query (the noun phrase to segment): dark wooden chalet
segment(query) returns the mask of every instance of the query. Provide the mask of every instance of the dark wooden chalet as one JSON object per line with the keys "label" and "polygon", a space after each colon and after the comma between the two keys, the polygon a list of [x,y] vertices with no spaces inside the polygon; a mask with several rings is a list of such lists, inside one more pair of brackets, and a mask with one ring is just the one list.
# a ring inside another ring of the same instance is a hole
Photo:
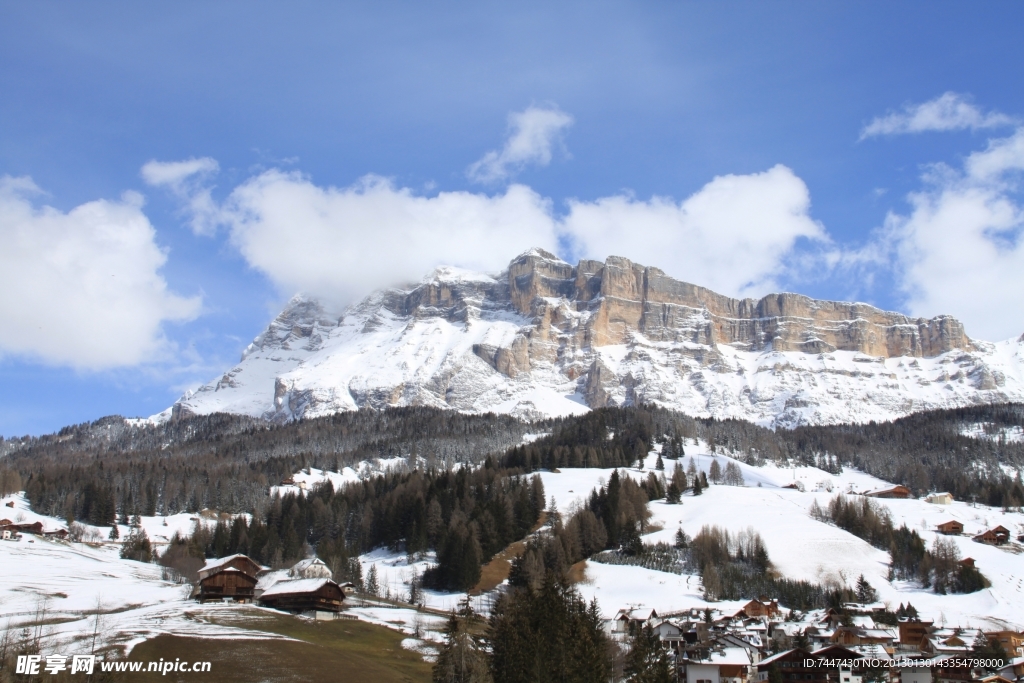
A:
{"label": "dark wooden chalet", "polygon": [[[830,660],[860,660],[862,656],[856,652],[839,645],[832,645],[812,652],[801,648],[797,648],[779,653],[761,661],[757,666],[756,681],[767,681],[773,669],[778,671],[783,681],[798,681],[816,683],[840,683],[840,669],[836,667],[816,666],[811,660],[825,659]],[[853,667],[853,673],[860,673],[860,667]]]}
{"label": "dark wooden chalet", "polygon": [[901,645],[908,647],[920,648],[924,639],[933,631],[933,621],[908,620],[908,619],[899,621],[898,626],[899,641]]}
{"label": "dark wooden chalet", "polygon": [[206,564],[199,570],[199,578],[202,579],[212,575],[224,569],[232,568],[254,577],[256,577],[266,569],[258,563],[247,556],[242,554],[236,554],[222,558],[208,560]]}
{"label": "dark wooden chalet", "polygon": [[901,485],[898,485],[890,488],[876,491],[867,492],[865,495],[871,497],[889,499],[909,499],[913,497],[913,495],[909,488]]}
{"label": "dark wooden chalet", "polygon": [[1010,534],[1009,530],[1002,526],[997,526],[973,537],[972,541],[992,545],[1002,545],[1008,543],[1010,539]]}
{"label": "dark wooden chalet", "polygon": [[753,599],[746,603],[741,610],[744,615],[748,617],[776,617],[780,612],[777,600],[770,600],[764,596],[757,599]]}
{"label": "dark wooden chalet", "polygon": [[783,681],[808,681],[814,683],[827,683],[829,679],[828,673],[825,669],[807,666],[807,661],[813,659],[810,652],[801,648],[797,648],[779,653],[764,660],[757,665],[756,681],[768,681],[773,670],[777,670]]}
{"label": "dark wooden chalet", "polygon": [[962,534],[964,529],[963,524],[955,520],[950,520],[937,526],[937,531],[942,534],[947,535],[958,535]]}
{"label": "dark wooden chalet", "polygon": [[254,598],[254,592],[257,581],[256,577],[233,567],[227,567],[208,575],[200,580],[200,592],[198,598],[200,602],[230,600],[238,602],[251,602]]}
{"label": "dark wooden chalet", "polygon": [[279,581],[261,594],[260,603],[265,606],[280,610],[299,613],[304,612],[341,612],[345,596],[343,589],[332,580],[324,578],[318,579],[302,579]]}

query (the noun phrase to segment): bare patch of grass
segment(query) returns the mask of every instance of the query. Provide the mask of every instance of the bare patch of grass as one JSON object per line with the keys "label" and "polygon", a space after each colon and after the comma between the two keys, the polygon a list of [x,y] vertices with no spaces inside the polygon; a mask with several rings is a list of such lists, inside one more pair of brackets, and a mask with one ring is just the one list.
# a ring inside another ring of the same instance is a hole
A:
{"label": "bare patch of grass", "polygon": [[[490,561],[481,568],[481,577],[477,584],[469,591],[470,595],[476,596],[494,589],[508,578],[513,560],[524,553],[526,546],[525,539],[511,543],[503,550],[495,555]],[[542,511],[537,522],[530,531],[531,535],[547,523],[547,511]]]}
{"label": "bare patch of grass", "polygon": [[425,682],[431,680],[431,665],[423,660],[421,655],[401,647],[403,635],[389,629],[360,621],[345,619],[328,622],[317,622],[282,614],[269,620],[261,613],[249,623],[233,621],[233,625],[284,635],[295,640],[248,640],[192,638],[162,635],[136,646],[129,659],[133,661],[181,660],[186,661],[210,661],[212,665],[210,673],[142,673],[132,676],[133,681],[216,681],[220,683],[250,683],[254,681],[281,683],[294,681],[335,680],[391,683]]}

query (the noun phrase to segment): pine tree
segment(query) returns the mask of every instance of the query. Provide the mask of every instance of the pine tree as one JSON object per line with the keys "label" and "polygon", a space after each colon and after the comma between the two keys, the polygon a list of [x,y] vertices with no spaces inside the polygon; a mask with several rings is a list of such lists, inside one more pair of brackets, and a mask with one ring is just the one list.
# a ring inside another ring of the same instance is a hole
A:
{"label": "pine tree", "polygon": [[120,537],[118,526],[117,524],[112,525],[112,526],[108,536],[108,539],[112,541],[117,541]]}
{"label": "pine tree", "polygon": [[665,468],[661,453],[659,453],[657,458],[656,465],[656,469],[662,472]]}
{"label": "pine tree", "polygon": [[674,480],[669,485],[666,494],[666,502],[670,504],[679,504],[681,497],[681,492]]}
{"label": "pine tree", "polygon": [[372,565],[367,576],[366,585],[366,592],[377,597],[380,589],[378,581],[378,577],[375,565]]}
{"label": "pine tree", "polygon": [[862,604],[867,604],[876,601],[878,597],[877,592],[866,579],[862,573],[857,580],[856,591],[858,601]]}
{"label": "pine tree", "polygon": [[415,605],[419,604],[422,599],[422,593],[420,585],[420,580],[419,576],[414,576],[410,582],[409,601],[410,604]]}
{"label": "pine tree", "polygon": [[153,559],[152,546],[145,531],[140,528],[132,528],[121,547],[120,554],[120,558],[134,560],[142,562],[149,562]]}
{"label": "pine tree", "polygon": [[631,640],[630,651],[626,657],[624,670],[625,680],[634,683],[671,683],[672,678],[668,654],[650,624],[646,624],[641,628],[637,629]]}
{"label": "pine tree", "polygon": [[675,547],[678,549],[684,549],[688,547],[689,543],[689,539],[684,531],[680,528],[676,531],[675,540]]}
{"label": "pine tree", "polygon": [[467,601],[458,612],[452,611],[445,628],[445,642],[439,654],[432,672],[432,682],[437,683],[491,683],[492,679],[488,664],[488,658],[481,644],[471,635],[470,630],[475,616]]}
{"label": "pine tree", "polygon": [[702,494],[703,488],[700,477],[695,477],[693,481],[693,495],[697,496]]}

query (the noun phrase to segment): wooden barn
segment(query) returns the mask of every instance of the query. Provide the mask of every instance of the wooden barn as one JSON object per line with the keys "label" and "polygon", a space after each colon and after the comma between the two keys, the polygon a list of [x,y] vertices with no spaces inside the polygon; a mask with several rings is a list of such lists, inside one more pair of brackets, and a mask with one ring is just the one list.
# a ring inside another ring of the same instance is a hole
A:
{"label": "wooden barn", "polygon": [[1002,545],[1009,542],[1010,538],[1010,531],[1001,525],[991,529],[987,530],[980,534],[974,536],[972,540],[976,542],[992,545]]}
{"label": "wooden barn", "polygon": [[345,597],[343,589],[332,580],[323,578],[317,579],[296,579],[277,582],[260,596],[260,603],[267,607],[295,613],[310,612],[338,612],[342,610]]}
{"label": "wooden barn", "polygon": [[254,598],[254,591],[257,581],[256,577],[233,567],[227,567],[206,576],[200,580],[200,590],[198,598],[200,602],[228,600],[239,602],[251,602]]}
{"label": "wooden barn", "polygon": [[199,570],[199,577],[201,580],[216,573],[224,569],[231,568],[238,570],[255,578],[262,572],[267,569],[247,556],[242,554],[236,554],[222,558],[208,560],[204,566]]}
{"label": "wooden barn", "polygon": [[962,534],[964,529],[963,524],[955,520],[950,520],[937,526],[937,531],[942,534],[947,535],[958,535]]}
{"label": "wooden barn", "polygon": [[898,485],[891,488],[868,492],[863,495],[870,497],[888,499],[909,499],[913,497],[912,493],[909,488],[901,485]]}

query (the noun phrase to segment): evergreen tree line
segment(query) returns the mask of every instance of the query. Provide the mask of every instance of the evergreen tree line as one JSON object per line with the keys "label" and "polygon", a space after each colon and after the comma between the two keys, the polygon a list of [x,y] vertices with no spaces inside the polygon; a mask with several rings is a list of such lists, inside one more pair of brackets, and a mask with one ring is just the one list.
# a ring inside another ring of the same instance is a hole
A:
{"label": "evergreen tree line", "polygon": [[629,477],[621,477],[616,469],[610,476],[607,485],[592,490],[588,503],[565,520],[557,512],[549,511],[551,526],[549,533],[530,539],[523,553],[511,563],[509,585],[537,590],[549,573],[561,580],[568,580],[572,566],[598,552],[611,548],[623,548],[633,552],[642,547],[641,536],[651,515],[647,505],[648,495],[645,488]]}
{"label": "evergreen tree line", "polygon": [[[240,552],[276,568],[303,558],[311,548],[342,578],[359,584],[356,556],[382,545],[412,554],[436,549],[437,563],[422,579],[423,585],[450,590],[467,590],[479,581],[481,564],[510,543],[522,538],[534,527],[546,503],[540,476],[517,476],[518,471],[499,468],[489,459],[483,467],[389,473],[349,484],[336,491],[329,485],[318,486],[304,495],[289,494],[274,497],[262,517],[247,521],[244,515],[235,518],[231,525],[219,522],[211,531],[199,528],[187,539],[175,539],[168,552],[175,558],[219,557]],[[183,559],[175,559],[183,568],[191,564]]]}
{"label": "evergreen tree line", "polygon": [[683,439],[705,440],[712,452],[732,453],[748,464],[759,465],[767,461],[805,464],[838,474],[844,466],[853,466],[880,478],[910,487],[917,495],[933,490],[947,490],[960,500],[973,500],[997,507],[1019,507],[1024,504],[1024,486],[1019,477],[1008,476],[999,465],[1024,468],[1024,443],[998,438],[973,438],[967,428],[982,424],[987,434],[1024,425],[1024,404],[998,404],[918,413],[890,422],[846,425],[813,426],[774,430],[736,419],[695,418],[654,406],[597,409],[585,415],[550,420],[552,434],[530,444],[512,448],[506,455],[506,464],[528,469],[575,467],[615,467],[632,465],[640,456],[640,451],[660,440],[668,444],[669,455],[683,450]]}
{"label": "evergreen tree line", "polygon": [[526,470],[591,467],[597,468],[628,467],[647,455],[653,445],[652,423],[649,411],[633,408],[599,409],[582,415],[556,421],[552,433],[529,444],[513,447],[503,457],[502,464],[507,467],[517,467]]}
{"label": "evergreen tree line", "polygon": [[523,434],[544,425],[528,425],[508,416],[473,415],[428,408],[403,408],[380,411],[365,410],[277,425],[245,417],[222,415],[191,417],[154,426],[134,426],[120,418],[105,418],[94,423],[64,428],[57,435],[4,441],[0,446],[9,452],[0,471],[0,487],[26,491],[33,508],[45,514],[102,525],[139,514],[151,516],[199,511],[208,508],[224,511],[263,513],[269,487],[307,467],[337,471],[344,467],[375,458],[407,457],[412,469],[421,466],[439,469],[457,462],[481,463],[490,453],[499,454],[522,439]]}
{"label": "evergreen tree line", "polygon": [[[366,459],[401,456],[439,468],[455,462],[481,463],[489,454],[502,454],[503,465],[527,469],[580,466],[625,466],[633,463],[659,439],[667,460],[682,452],[684,439],[703,439],[713,451],[726,451],[753,465],[769,460],[814,465],[835,472],[847,464],[920,492],[948,489],[956,498],[1013,508],[1024,502],[1024,484],[1003,472],[999,465],[1024,466],[1024,444],[997,438],[965,437],[968,426],[984,425],[990,433],[1024,424],[1024,409],[1019,403],[919,413],[890,423],[812,427],[774,431],[738,420],[697,419],[656,407],[603,408],[584,415],[528,424],[507,416],[469,415],[429,408],[365,410],[278,425],[246,417],[219,415],[186,417],[155,426],[136,425],[117,417],[65,428],[55,435],[2,440],[3,467],[0,471],[0,488],[24,487],[36,511],[102,525],[138,514],[166,514],[210,508],[232,512],[263,512],[268,488],[306,466],[334,470]],[[528,445],[517,446],[527,432],[549,429],[552,434]]]}
{"label": "evergreen tree line", "polygon": [[834,497],[824,509],[814,500],[810,510],[811,516],[820,521],[833,524],[865,540],[877,548],[888,551],[890,555],[889,579],[915,580],[925,587],[930,587],[938,593],[971,593],[991,585],[977,568],[961,564],[958,546],[950,539],[937,538],[930,551],[916,530],[910,529],[904,524],[896,528],[887,509],[868,497],[850,498],[841,494]]}
{"label": "evergreen tree line", "polygon": [[[600,612],[596,601],[587,604],[573,587],[552,574],[547,574],[536,589],[519,587],[502,592],[494,606],[487,622],[474,613],[467,599],[451,614],[445,627],[445,640],[433,668],[432,679],[435,683],[604,683],[612,678],[617,649],[603,631]],[[661,683],[662,679],[636,678],[633,673],[645,674],[659,664],[667,670],[667,654],[655,637],[647,651],[660,651],[661,661],[655,656],[635,657],[635,671],[627,667],[628,680],[651,680]]]}

